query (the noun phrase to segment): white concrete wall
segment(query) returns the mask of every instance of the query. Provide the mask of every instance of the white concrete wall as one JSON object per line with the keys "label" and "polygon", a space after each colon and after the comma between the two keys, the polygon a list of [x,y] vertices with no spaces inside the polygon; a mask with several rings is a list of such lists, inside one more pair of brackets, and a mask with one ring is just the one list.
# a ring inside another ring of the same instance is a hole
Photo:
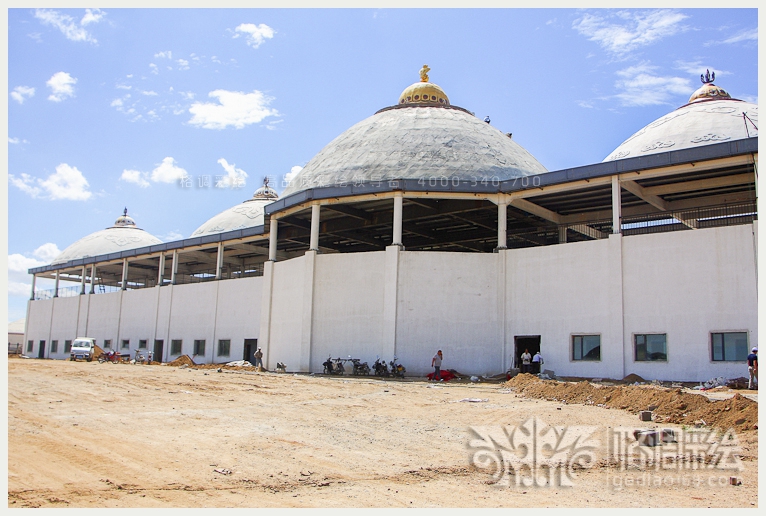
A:
{"label": "white concrete wall", "polygon": [[[118,340],[114,348],[122,354],[128,354],[132,357],[135,356],[135,352],[139,347],[139,340],[147,340],[147,351],[152,349],[153,344],[154,326],[157,315],[157,295],[156,288],[150,288],[124,291],[121,307]],[[127,349],[122,347],[122,340],[129,340]],[[99,299],[94,293],[94,299]]]}
{"label": "white concrete wall", "polygon": [[[622,378],[622,339],[620,306],[619,241],[618,237],[608,239],[505,251],[507,263],[506,322],[507,356],[514,352],[514,336],[541,335],[541,353],[545,362],[543,367],[568,376]],[[576,334],[601,335],[601,361],[572,361],[572,336]]]}
{"label": "white concrete wall", "polygon": [[[75,297],[61,297],[53,299],[53,316],[51,320],[50,331],[50,337],[46,344],[46,357],[60,359],[69,357],[69,353],[64,352],[65,344],[65,340],[74,340],[77,336],[78,313],[80,306],[80,298],[84,296],[77,296]],[[55,353],[51,352],[51,341],[58,340],[57,349]]]}
{"label": "white concrete wall", "polygon": [[396,354],[409,374],[424,375],[432,371],[431,359],[439,348],[444,354],[443,369],[454,369],[460,372],[478,374],[491,374],[503,371],[503,338],[499,325],[497,275],[501,261],[498,254],[431,252],[405,252],[400,253],[396,337]]}
{"label": "white concrete wall", "polygon": [[[40,340],[44,340],[47,348],[50,333],[51,317],[54,302],[53,298],[48,300],[42,300],[28,301],[26,320],[26,332],[24,340],[23,355],[38,357]],[[31,351],[28,351],[27,344],[28,339],[33,341],[33,347]]]}
{"label": "white concrete wall", "polygon": [[[627,237],[623,239],[626,361],[629,370],[647,379],[690,381],[704,380],[720,376],[729,377],[748,376],[745,362],[714,362],[711,358],[710,332],[749,331],[750,348],[757,343],[757,293],[754,243],[751,224],[736,226]],[[633,337],[637,333],[667,333],[668,362],[634,362]]]}
{"label": "white concrete wall", "polygon": [[[211,351],[208,356],[212,358],[214,363],[222,363],[244,359],[244,339],[258,339],[260,334],[260,320],[263,277],[250,277],[219,282],[215,329],[215,347],[214,356]],[[231,343],[230,357],[218,356],[218,339],[229,339]]]}
{"label": "white concrete wall", "polygon": [[277,362],[282,362],[288,365],[289,370],[299,371],[301,361],[308,359],[301,356],[301,344],[303,325],[302,313],[304,296],[304,279],[307,256],[301,256],[289,260],[273,263],[273,285],[270,334],[268,347],[265,356],[266,360],[265,366],[270,369],[274,369]]}
{"label": "white concrete wall", "polygon": [[[183,354],[188,355],[197,363],[212,362],[214,349],[213,342],[215,329],[216,304],[219,281],[210,281],[204,283],[173,285],[172,300],[170,311],[169,337],[165,344],[165,355],[167,361],[171,361]],[[205,356],[193,356],[194,343],[196,339],[205,340]],[[171,354],[171,341],[176,339],[182,340],[182,348],[180,353]]]}
{"label": "white concrete wall", "polygon": [[[314,282],[314,302],[311,341],[311,372],[323,372],[322,364],[328,356],[345,358],[349,355],[367,362],[371,368],[377,354],[383,354],[383,332],[385,252],[371,252],[367,253],[329,254],[317,255]],[[350,362],[346,367],[350,371]]]}
{"label": "white concrete wall", "polygon": [[91,298],[89,303],[88,318],[84,331],[80,330],[83,335],[78,335],[95,338],[98,346],[104,348],[104,340],[108,339],[112,341],[112,349],[118,349],[119,344],[117,342],[119,333],[120,311],[123,293],[122,291],[97,294],[89,294]]}

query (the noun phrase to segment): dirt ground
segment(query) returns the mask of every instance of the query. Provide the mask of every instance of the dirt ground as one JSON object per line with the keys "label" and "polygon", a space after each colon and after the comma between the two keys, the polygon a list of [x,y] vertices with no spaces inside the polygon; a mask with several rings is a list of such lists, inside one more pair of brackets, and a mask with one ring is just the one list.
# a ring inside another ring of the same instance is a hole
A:
{"label": "dirt ground", "polygon": [[[732,434],[710,431],[713,422],[675,424],[672,417],[686,401],[661,389],[642,393],[641,404],[661,402],[655,411],[659,421],[640,422],[634,407],[611,406],[591,394],[578,403],[566,402],[567,396],[583,396],[583,385],[551,382],[516,378],[507,383],[429,383],[423,379],[389,380],[250,372],[243,368],[227,370],[45,360],[8,359],[8,507],[746,507],[757,507],[757,408],[753,419],[753,402],[744,398],[710,402],[702,408],[712,415],[739,411]],[[667,443],[654,447],[638,447],[631,432],[620,434],[616,429],[672,428],[678,436],[705,435],[707,440],[696,448]],[[558,476],[546,474],[538,465],[566,456],[567,450],[580,452],[576,465]],[[496,456],[516,465],[506,476],[498,473]],[[615,445],[629,455],[609,455]],[[736,477],[741,485],[730,485],[729,478]],[[532,466],[522,458],[535,456]]]}

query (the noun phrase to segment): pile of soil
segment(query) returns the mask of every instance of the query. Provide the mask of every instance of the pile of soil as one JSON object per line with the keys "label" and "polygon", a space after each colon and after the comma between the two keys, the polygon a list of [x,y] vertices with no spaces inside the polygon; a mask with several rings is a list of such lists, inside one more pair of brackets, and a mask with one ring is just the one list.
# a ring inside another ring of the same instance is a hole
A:
{"label": "pile of soil", "polygon": [[103,353],[104,355],[104,350],[100,347],[97,345],[95,345],[94,348],[94,353],[93,357],[94,359],[98,359]]}
{"label": "pile of soil", "polygon": [[192,359],[187,355],[183,355],[168,363],[169,366],[181,366],[183,365],[194,366],[196,365]]}
{"label": "pile of soil", "polygon": [[645,410],[653,410],[655,422],[663,422],[692,425],[699,424],[724,429],[733,428],[738,431],[757,430],[758,418],[758,406],[755,402],[736,393],[732,399],[713,401],[704,396],[685,392],[679,388],[665,388],[652,385],[603,386],[592,384],[587,381],[573,382],[544,381],[531,374],[519,374],[503,385],[526,397],[537,398],[566,403],[573,403],[625,410],[635,413]]}
{"label": "pile of soil", "polygon": [[631,373],[621,380],[626,383],[644,382],[647,380],[645,380],[637,374]]}

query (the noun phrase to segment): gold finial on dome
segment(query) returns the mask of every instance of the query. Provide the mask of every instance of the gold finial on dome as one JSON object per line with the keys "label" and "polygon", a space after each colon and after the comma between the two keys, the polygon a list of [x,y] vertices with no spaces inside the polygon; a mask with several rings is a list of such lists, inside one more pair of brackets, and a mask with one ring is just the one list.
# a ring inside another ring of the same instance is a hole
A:
{"label": "gold finial on dome", "polygon": [[263,186],[256,190],[253,197],[255,199],[278,199],[278,195],[269,185],[269,180],[268,176],[264,177]]}
{"label": "gold finial on dome", "polygon": [[408,87],[401,93],[398,104],[402,105],[411,104],[432,104],[450,106],[449,99],[444,91],[436,84],[429,82],[429,78],[428,73],[431,69],[427,65],[423,65],[419,72],[420,76],[420,81],[413,84]]}
{"label": "gold finial on dome", "polygon": [[118,217],[115,222],[113,227],[134,227],[136,226],[135,222],[132,218],[127,215],[127,209],[125,206],[122,216]]}
{"label": "gold finial on dome", "polygon": [[700,79],[703,85],[690,96],[689,103],[699,101],[708,100],[731,99],[730,94],[723,89],[713,84],[715,77],[715,72],[711,72],[706,69],[706,73],[700,75]]}
{"label": "gold finial on dome", "polygon": [[427,64],[424,64],[420,71],[419,70],[420,78],[421,82],[429,82],[429,78],[428,73],[430,69]]}

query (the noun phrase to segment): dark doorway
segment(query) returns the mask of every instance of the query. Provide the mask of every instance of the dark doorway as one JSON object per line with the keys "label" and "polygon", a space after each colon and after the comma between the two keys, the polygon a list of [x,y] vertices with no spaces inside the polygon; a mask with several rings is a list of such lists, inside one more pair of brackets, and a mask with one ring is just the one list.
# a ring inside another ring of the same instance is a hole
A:
{"label": "dark doorway", "polygon": [[[515,336],[514,339],[515,344],[514,361],[514,367],[521,369],[522,360],[520,356],[524,353],[525,349],[529,351],[530,355],[534,356],[537,352],[541,351],[540,346],[541,336],[537,335],[535,336]],[[535,372],[532,368],[529,372]]]}
{"label": "dark doorway", "polygon": [[152,361],[163,362],[163,356],[164,340],[155,340],[154,343]]}
{"label": "dark doorway", "polygon": [[253,355],[257,349],[257,339],[245,339],[244,344],[244,353],[243,360],[248,360],[251,364],[255,365],[255,359]]}
{"label": "dark doorway", "polygon": [[39,340],[39,345],[38,358],[45,358],[45,349],[46,341],[42,340],[40,342]]}

